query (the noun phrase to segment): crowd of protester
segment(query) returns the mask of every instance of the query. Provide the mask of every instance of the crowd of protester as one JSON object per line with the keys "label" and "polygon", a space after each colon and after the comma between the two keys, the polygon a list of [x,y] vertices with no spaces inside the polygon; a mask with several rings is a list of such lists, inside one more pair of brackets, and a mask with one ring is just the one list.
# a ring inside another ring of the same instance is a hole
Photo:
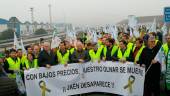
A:
{"label": "crowd of protester", "polygon": [[[53,66],[56,65],[60,64],[68,68],[68,64],[77,63],[83,64],[83,63],[91,61],[91,62],[110,61],[114,61],[112,62],[118,61],[122,63],[129,62],[133,62],[138,65],[146,68],[145,70],[149,69],[146,75],[145,74],[144,92],[144,96],[160,96],[160,84],[161,70],[161,66],[160,62],[159,62],[154,59],[158,52],[162,45],[163,46],[168,46],[163,50],[167,52],[166,57],[168,58],[167,53],[168,55],[170,44],[170,34],[166,34],[165,38],[167,42],[163,42],[161,32],[146,32],[145,28],[142,29],[140,29],[140,36],[138,37],[130,36],[130,33],[120,32],[118,34],[118,38],[116,39],[111,36],[111,34],[102,32],[102,37],[98,38],[98,42],[96,42],[86,41],[86,38],[82,40],[81,38],[78,38],[75,44],[72,43],[66,40],[61,41],[57,48],[51,48],[50,42],[48,42],[44,40],[43,43],[39,44],[33,44],[29,46],[26,46],[26,54],[25,52],[24,54],[22,49],[15,49],[5,50],[5,52],[0,53],[0,75],[1,77],[5,77],[7,76],[12,79],[15,80],[16,76],[15,72],[20,71],[23,78],[24,74],[24,70],[28,70],[32,68],[45,67],[49,69]],[[113,94],[101,93],[106,95],[113,96]],[[0,94],[1,92],[1,84],[0,82]],[[13,95],[3,95],[6,96],[15,96]],[[16,95],[17,93],[17,89],[13,89],[16,90]],[[149,66],[152,64],[152,67]],[[82,94],[85,95],[89,95],[87,94]],[[10,93],[13,94],[15,93]]]}

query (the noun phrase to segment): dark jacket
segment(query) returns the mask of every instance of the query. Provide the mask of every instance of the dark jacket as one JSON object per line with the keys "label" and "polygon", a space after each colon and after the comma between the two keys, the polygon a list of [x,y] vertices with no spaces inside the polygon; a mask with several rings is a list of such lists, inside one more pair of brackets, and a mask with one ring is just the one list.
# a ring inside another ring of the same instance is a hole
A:
{"label": "dark jacket", "polygon": [[55,65],[57,60],[55,54],[51,51],[50,50],[50,54],[44,50],[42,51],[41,51],[38,57],[38,61],[39,67],[46,67],[46,64]]}
{"label": "dark jacket", "polygon": [[[107,47],[106,58],[107,61],[112,61],[113,60],[113,56],[111,56],[112,48],[111,46],[111,48]],[[102,50],[102,57],[104,57],[104,50]]]}
{"label": "dark jacket", "polygon": [[3,77],[5,76],[1,77],[0,78],[0,96],[20,96],[19,93],[16,82],[14,82],[16,81],[7,77]]}
{"label": "dark jacket", "polygon": [[0,77],[7,76],[7,74],[4,69],[3,66],[3,64],[0,64]]}
{"label": "dark jacket", "polygon": [[146,72],[145,79],[145,83],[147,86],[147,87],[156,90],[154,89],[159,87],[160,77],[160,70],[161,72],[160,68],[160,64],[158,61],[156,64],[152,64],[152,65],[149,70],[148,69],[151,64],[151,61],[154,59],[158,52],[161,46],[161,44],[159,41],[155,47],[151,49],[147,47],[144,48],[142,52],[140,58],[139,56],[139,60],[138,64],[144,64],[145,66],[145,70],[148,70],[147,74]]}
{"label": "dark jacket", "polygon": [[85,63],[86,62],[90,61],[90,58],[88,54],[88,51],[84,50],[82,52],[78,52],[76,49],[70,57],[71,64],[72,63],[79,63],[79,59],[83,59]]}

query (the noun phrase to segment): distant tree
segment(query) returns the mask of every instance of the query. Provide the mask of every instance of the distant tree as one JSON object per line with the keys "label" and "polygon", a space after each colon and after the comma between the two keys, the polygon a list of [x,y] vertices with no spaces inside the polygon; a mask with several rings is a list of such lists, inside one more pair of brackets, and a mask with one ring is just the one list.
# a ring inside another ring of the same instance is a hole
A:
{"label": "distant tree", "polygon": [[8,29],[4,31],[0,34],[0,40],[13,39],[14,37],[14,30],[10,29]]}
{"label": "distant tree", "polygon": [[39,28],[41,29],[37,29],[34,34],[36,35],[47,34],[47,31],[45,29]]}

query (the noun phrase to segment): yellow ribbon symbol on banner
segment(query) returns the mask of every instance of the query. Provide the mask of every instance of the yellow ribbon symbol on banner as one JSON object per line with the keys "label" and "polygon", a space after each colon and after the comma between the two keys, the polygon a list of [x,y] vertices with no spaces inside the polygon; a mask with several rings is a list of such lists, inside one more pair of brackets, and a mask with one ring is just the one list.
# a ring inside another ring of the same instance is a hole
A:
{"label": "yellow ribbon symbol on banner", "polygon": [[135,79],[135,77],[131,75],[130,77],[129,75],[128,84],[124,86],[124,89],[127,89],[128,87],[129,93],[132,93],[132,84],[134,83]]}
{"label": "yellow ribbon symbol on banner", "polygon": [[40,89],[41,87],[42,96],[45,96],[46,92],[47,90],[47,92],[51,92],[51,90],[46,87],[46,83],[44,81],[40,81],[39,83]]}

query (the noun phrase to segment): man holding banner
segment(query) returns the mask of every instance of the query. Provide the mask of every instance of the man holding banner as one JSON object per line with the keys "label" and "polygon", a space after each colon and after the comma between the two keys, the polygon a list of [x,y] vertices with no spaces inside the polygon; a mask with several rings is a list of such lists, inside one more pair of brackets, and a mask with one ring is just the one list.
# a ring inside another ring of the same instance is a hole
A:
{"label": "man holding banner", "polygon": [[21,61],[19,57],[17,57],[16,50],[15,49],[11,49],[10,52],[10,57],[7,58],[4,65],[4,68],[7,73],[8,77],[15,80],[18,86],[19,91],[23,94],[25,94],[25,87],[23,81],[21,77],[21,73],[22,71],[21,70],[22,66]]}
{"label": "man holding banner", "polygon": [[15,79],[16,77],[16,72],[20,71],[20,70],[22,67],[21,61],[19,57],[17,57],[16,50],[15,49],[11,49],[10,52],[10,57],[7,58],[4,65],[4,68],[10,78]]}
{"label": "man holding banner", "polygon": [[55,54],[51,51],[50,44],[49,42],[44,42],[43,47],[43,49],[40,53],[38,57],[38,63],[40,67],[45,67],[50,68],[51,66],[56,64],[56,59]]}
{"label": "man holding banner", "polygon": [[145,79],[144,90],[144,96],[160,96],[160,63],[158,61],[154,60],[154,59],[158,52],[161,46],[160,42],[156,43],[155,36],[151,33],[150,33],[147,39],[147,45],[143,50],[139,59],[139,63],[142,65],[143,63],[146,67]]}
{"label": "man holding banner", "polygon": [[73,55],[72,53],[70,57],[71,59],[71,63],[83,63],[89,61],[90,57],[89,59],[88,50],[87,52],[84,48],[84,44],[80,43],[82,42],[77,42],[75,52],[74,50]]}
{"label": "man holding banner", "polygon": [[60,64],[61,64],[65,66],[65,68],[68,64],[69,62],[70,64],[70,52],[71,51],[67,50],[65,42],[61,42],[59,45],[59,48],[56,53],[57,56],[55,57],[58,59],[56,59],[59,65]]}

